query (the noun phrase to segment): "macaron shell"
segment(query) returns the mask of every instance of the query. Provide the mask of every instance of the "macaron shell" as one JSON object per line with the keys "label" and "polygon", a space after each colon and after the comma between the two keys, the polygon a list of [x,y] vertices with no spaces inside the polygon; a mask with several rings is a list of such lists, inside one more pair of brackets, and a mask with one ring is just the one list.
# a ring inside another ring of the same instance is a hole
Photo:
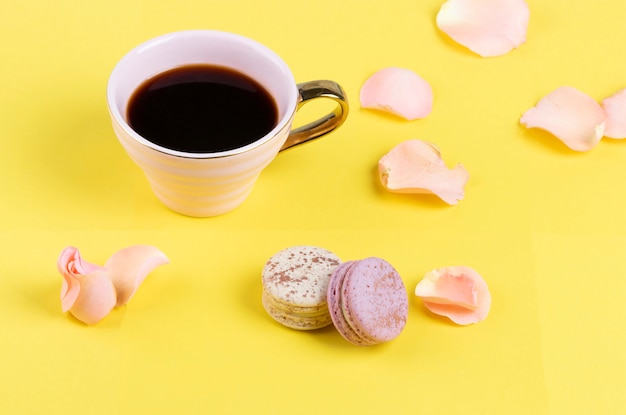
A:
{"label": "macaron shell", "polygon": [[319,306],[326,303],[326,296],[328,284],[333,271],[341,262],[339,258],[331,252],[321,248],[309,246],[295,246],[280,251],[274,255],[266,262],[262,274],[263,288],[280,303],[291,304],[306,308]]}
{"label": "macaron shell", "polygon": [[357,263],[354,261],[349,261],[343,263],[336,268],[329,283],[327,299],[330,315],[333,324],[342,337],[351,343],[360,346],[364,346],[373,344],[357,334],[346,320],[343,313],[341,299],[341,291],[347,272]]}
{"label": "macaron shell", "polygon": [[408,296],[403,282],[398,273],[389,263],[382,259],[373,257],[360,260],[347,270],[340,292],[343,316],[353,331],[367,343],[380,343],[392,340],[400,334],[406,324],[408,313]]}

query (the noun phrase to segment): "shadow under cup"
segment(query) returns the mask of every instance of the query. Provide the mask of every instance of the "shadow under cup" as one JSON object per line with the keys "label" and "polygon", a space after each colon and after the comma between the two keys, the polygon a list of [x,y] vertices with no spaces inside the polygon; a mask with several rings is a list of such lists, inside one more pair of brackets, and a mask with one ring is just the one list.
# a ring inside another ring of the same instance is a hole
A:
{"label": "shadow under cup", "polygon": [[[285,146],[290,135],[293,118],[298,107],[304,100],[301,85],[297,85],[290,70],[283,60],[268,48],[252,40],[232,33],[213,31],[182,31],[161,36],[148,41],[132,50],[119,61],[110,76],[107,91],[107,101],[115,134],[130,157],[144,172],[157,198],[169,208],[184,215],[199,217],[216,216],[230,211],[240,205],[250,193],[255,182],[261,172]],[[178,67],[197,64],[216,65],[231,68],[252,78],[262,85],[274,99],[278,112],[278,121],[275,127],[263,137],[247,145],[231,150],[212,153],[187,153],[163,147],[144,138],[130,127],[127,116],[128,104],[137,88],[146,81],[161,73]],[[317,136],[338,127],[347,115],[347,102],[344,97],[331,98],[342,101],[338,109],[325,120],[318,120],[317,124],[324,124],[328,127]],[[330,118],[335,118],[334,122],[328,123]],[[313,138],[308,136],[299,142]],[[318,91],[313,94],[325,95]]]}

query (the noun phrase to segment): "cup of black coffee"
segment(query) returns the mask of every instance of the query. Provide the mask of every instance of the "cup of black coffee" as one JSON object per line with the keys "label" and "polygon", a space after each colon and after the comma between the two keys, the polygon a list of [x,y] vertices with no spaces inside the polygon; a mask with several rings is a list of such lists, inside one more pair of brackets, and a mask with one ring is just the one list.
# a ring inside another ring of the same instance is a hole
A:
{"label": "cup of black coffee", "polygon": [[[216,216],[233,210],[245,200],[261,172],[282,150],[323,135],[339,127],[347,117],[348,105],[344,90],[336,82],[325,80],[297,84],[285,62],[271,50],[255,41],[236,34],[216,31],[195,30],[171,33],[150,40],[132,50],[120,60],[111,73],[107,89],[107,101],[115,133],[130,157],[144,172],[157,198],[172,210],[185,215],[199,217]],[[336,103],[334,110],[325,116],[296,129],[292,129],[293,116],[303,104],[315,98],[328,98]]]}

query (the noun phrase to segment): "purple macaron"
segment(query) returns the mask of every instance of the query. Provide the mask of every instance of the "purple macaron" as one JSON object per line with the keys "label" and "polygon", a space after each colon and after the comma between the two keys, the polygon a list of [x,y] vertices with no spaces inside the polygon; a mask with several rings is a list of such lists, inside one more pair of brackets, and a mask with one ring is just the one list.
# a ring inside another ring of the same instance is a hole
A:
{"label": "purple macaron", "polygon": [[377,344],[389,341],[397,337],[401,333],[405,326],[408,314],[408,298],[405,286],[397,271],[387,262],[381,258],[372,257],[361,260],[345,262],[338,266],[333,273],[328,286],[327,301],[332,321],[339,332],[345,339],[356,345],[364,346]]}

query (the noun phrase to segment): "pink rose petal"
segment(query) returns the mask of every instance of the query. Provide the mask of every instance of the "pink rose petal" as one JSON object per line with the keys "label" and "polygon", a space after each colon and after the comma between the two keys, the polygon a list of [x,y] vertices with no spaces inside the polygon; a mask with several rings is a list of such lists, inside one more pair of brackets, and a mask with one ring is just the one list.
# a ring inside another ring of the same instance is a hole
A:
{"label": "pink rose petal", "polygon": [[476,309],[478,304],[477,295],[477,291],[474,279],[464,274],[457,275],[447,274],[440,274],[437,270],[429,272],[416,288],[416,294],[426,302],[444,305],[457,305],[472,310]]}
{"label": "pink rose petal", "polygon": [[69,310],[72,315],[81,321],[89,325],[97,323],[103,318],[107,316],[114,307],[116,302],[116,294],[115,289],[105,270],[97,270],[83,276],[79,279],[80,287],[80,292],[72,306]]}
{"label": "pink rose petal", "polygon": [[64,278],[62,284],[61,293],[62,311],[65,312],[71,308],[79,295],[80,289],[80,285],[79,276],[93,272],[103,268],[83,260],[78,250],[74,247],[66,247],[61,253],[57,261],[57,268]]}
{"label": "pink rose petal", "polygon": [[431,113],[433,104],[433,92],[430,84],[414,72],[408,69],[389,67],[378,71],[366,80],[360,91],[360,103],[363,108],[370,108],[389,112],[409,120],[424,118]]}
{"label": "pink rose petal", "polygon": [[437,15],[436,22],[439,29],[455,41],[483,57],[490,57],[503,55],[518,47],[525,42],[530,13],[525,0],[449,0],[441,6]]}
{"label": "pink rose petal", "polygon": [[489,312],[491,304],[491,296],[487,285],[483,278],[473,268],[462,266],[456,266],[437,269],[429,272],[416,286],[415,295],[422,299],[425,307],[434,313],[448,318],[457,324],[464,325],[476,323],[485,319]]}
{"label": "pink rose petal", "polygon": [[447,168],[438,150],[433,144],[420,140],[415,139],[400,143],[380,159],[378,165],[379,177],[384,187],[393,192],[402,193],[425,193],[434,194],[450,205],[456,205],[464,196],[464,187],[469,178],[469,174],[460,163],[452,169]]}
{"label": "pink rose petal", "polygon": [[540,100],[536,106],[526,111],[519,121],[528,128],[539,128],[549,132],[558,138],[571,149],[577,151],[588,151],[597,145],[604,133],[606,121],[606,113],[594,99],[572,87],[564,86],[558,88]]}
{"label": "pink rose petal", "polygon": [[126,304],[134,294],[139,286],[150,272],[158,266],[169,263],[168,258],[159,250],[153,246],[141,245],[137,245],[120,250],[112,255],[106,263],[105,267],[111,280],[117,291],[117,307]]}
{"label": "pink rose petal", "polygon": [[606,98],[602,101],[602,106],[606,114],[606,124],[604,132],[604,136],[615,139],[622,139],[626,138],[626,88],[619,91],[610,97]]}

